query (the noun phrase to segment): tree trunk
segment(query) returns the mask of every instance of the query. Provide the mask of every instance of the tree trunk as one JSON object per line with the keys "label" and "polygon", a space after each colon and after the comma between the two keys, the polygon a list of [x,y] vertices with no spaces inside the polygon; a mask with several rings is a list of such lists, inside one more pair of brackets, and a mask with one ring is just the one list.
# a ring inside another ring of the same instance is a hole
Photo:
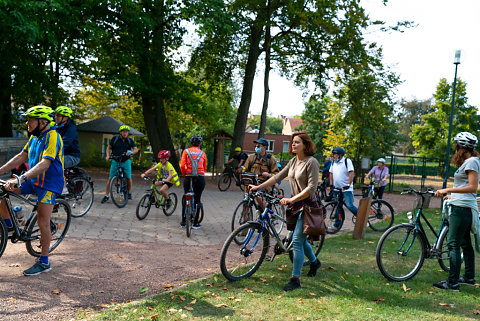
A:
{"label": "tree trunk", "polygon": [[265,37],[265,46],[264,46],[266,54],[265,61],[264,86],[264,99],[262,109],[259,132],[258,134],[258,138],[265,137],[266,128],[267,114],[269,99],[269,75],[271,67],[271,60],[270,54],[271,50],[270,46],[271,44],[270,21],[270,0],[267,3],[267,13],[268,21],[266,26]]}
{"label": "tree trunk", "polygon": [[6,66],[0,66],[0,121],[2,125],[0,127],[0,137],[12,137],[12,125],[11,102],[11,76],[7,69],[3,68]]}
{"label": "tree trunk", "polygon": [[249,51],[247,63],[245,67],[245,71],[244,80],[241,99],[238,110],[234,128],[233,139],[230,151],[232,155],[236,146],[243,146],[243,142],[245,135],[245,130],[247,122],[248,114],[252,96],[253,83],[255,75],[258,58],[261,52],[261,48],[259,46],[263,28],[260,24],[254,23],[251,28]]}

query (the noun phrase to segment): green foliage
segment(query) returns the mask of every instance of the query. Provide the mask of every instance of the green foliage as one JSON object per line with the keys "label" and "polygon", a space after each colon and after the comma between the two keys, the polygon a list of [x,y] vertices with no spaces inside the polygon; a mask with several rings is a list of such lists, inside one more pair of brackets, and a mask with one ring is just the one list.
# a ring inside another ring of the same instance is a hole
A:
{"label": "green foliage", "polygon": [[399,83],[398,77],[389,70],[379,70],[365,70],[348,78],[346,83],[336,93],[327,113],[329,126],[323,141],[327,151],[336,146],[341,146],[345,148],[348,156],[358,163],[363,155],[384,155],[391,152],[397,141],[397,128],[394,118],[394,104],[392,95],[395,88]]}
{"label": "green foliage", "polygon": [[[264,131],[268,134],[280,134],[282,133],[283,125],[283,121],[281,118],[275,117],[271,117],[267,116],[266,125],[266,131]],[[247,124],[251,126],[252,128],[257,125],[257,128],[260,128],[261,115],[254,115],[253,117],[249,119]]]}
{"label": "green foliage", "polygon": [[[434,98],[434,103],[432,106],[433,111],[422,116],[422,122],[412,126],[411,136],[415,148],[420,155],[431,157],[442,157],[445,153],[447,144],[453,84],[449,84],[446,79],[442,78],[439,83]],[[466,83],[458,78],[456,86],[455,105],[453,117],[452,138],[458,133],[464,131],[470,132],[478,136],[478,132],[480,128],[480,117],[477,113],[477,108],[468,104],[468,100],[466,94]],[[452,153],[454,152],[452,143]]]}
{"label": "green foliage", "polygon": [[316,98],[312,97],[309,102],[305,104],[305,109],[301,115],[302,123],[298,129],[306,131],[312,139],[316,146],[317,151],[317,155],[325,155],[330,154],[329,151],[324,151],[324,145],[323,141],[326,137],[329,126],[328,117],[328,111],[331,104],[331,97],[324,97],[317,100]]}

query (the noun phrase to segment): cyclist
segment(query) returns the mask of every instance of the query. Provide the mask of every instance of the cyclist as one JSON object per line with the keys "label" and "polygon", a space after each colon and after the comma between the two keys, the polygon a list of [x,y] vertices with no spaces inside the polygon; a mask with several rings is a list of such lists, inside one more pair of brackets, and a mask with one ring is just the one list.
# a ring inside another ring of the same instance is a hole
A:
{"label": "cyclist", "polygon": [[55,128],[57,132],[61,135],[63,141],[64,151],[64,167],[69,168],[77,165],[80,161],[80,153],[78,137],[77,129],[75,122],[71,118],[73,112],[72,109],[66,106],[60,106],[55,109]]}
{"label": "cyclist", "polygon": [[[247,154],[243,152],[241,147],[236,147],[234,151],[235,151],[234,155],[224,164],[228,165],[230,164],[234,161],[237,161],[237,167],[235,170],[235,175],[238,177],[242,170],[242,166],[243,166],[248,157],[248,155]],[[237,181],[237,185],[240,185],[239,181],[238,183]]]}
{"label": "cyclist", "polygon": [[[335,147],[332,151],[333,162],[330,168],[330,184],[337,188],[342,190],[344,200],[347,207],[355,216],[359,210],[354,206],[353,201],[353,190],[354,168],[352,161],[344,156],[346,151],[340,147]],[[333,224],[336,228],[340,225],[340,221],[337,214],[336,222]]]}
{"label": "cyclist", "polygon": [[[452,194],[445,197],[444,209],[448,209],[449,215],[449,226],[447,244],[450,256],[450,268],[447,280],[444,280],[432,285],[440,289],[453,290],[459,290],[459,283],[469,285],[475,285],[475,263],[474,252],[471,241],[470,231],[474,232],[475,244],[478,252],[478,242],[480,229],[479,212],[476,197],[479,181],[480,164],[479,159],[479,153],[475,150],[478,140],[476,136],[468,132],[461,132],[454,137],[455,147],[456,152],[451,159],[452,164],[458,168],[454,175],[454,184],[452,188],[440,189],[436,191],[436,196],[442,196],[448,193]],[[465,272],[464,276],[460,276],[462,260],[461,255],[463,251],[465,266]]]}
{"label": "cyclist", "polygon": [[170,151],[166,150],[163,150],[158,153],[158,157],[161,161],[145,172],[141,174],[142,179],[147,175],[155,170],[157,171],[157,180],[155,183],[156,186],[161,186],[160,191],[163,196],[166,200],[167,209],[171,204],[171,200],[168,195],[167,191],[174,184],[178,187],[180,184],[178,175],[172,164],[168,161],[170,157]]}
{"label": "cyclist", "polygon": [[[251,172],[259,175],[259,179],[260,183],[264,182],[274,175],[279,173],[279,168],[277,165],[277,161],[275,157],[268,153],[266,151],[268,145],[268,141],[264,138],[260,138],[254,141],[255,145],[255,153],[249,156],[245,162],[244,171],[247,172]],[[257,197],[256,200],[264,209],[266,205],[262,199]]]}
{"label": "cyclist", "polygon": [[[51,239],[50,218],[55,202],[57,194],[61,193],[64,185],[63,166],[63,142],[61,136],[50,125],[53,109],[46,106],[35,106],[30,108],[22,115],[28,117],[27,123],[27,129],[31,136],[22,151],[0,168],[0,173],[4,173],[27,161],[30,169],[18,179],[9,179],[4,187],[8,190],[23,194],[34,194],[38,195],[37,208],[38,225],[41,236],[41,256],[33,266],[23,272],[27,277],[50,271],[51,267],[48,257],[48,253]],[[0,204],[0,214],[8,227],[12,227],[12,223],[9,218],[9,214],[3,199]],[[14,187],[20,183],[20,189]]]}
{"label": "cyclist", "polygon": [[[183,151],[180,165],[183,177],[187,175],[194,176],[190,179],[184,179],[184,192],[188,193],[191,187],[190,182],[193,184],[194,198],[198,207],[202,207],[201,196],[206,184],[204,175],[205,175],[207,164],[206,154],[199,148],[203,140],[201,136],[195,135],[190,138],[191,147]],[[184,202],[182,200],[182,216],[181,227],[186,227]],[[192,228],[197,229],[201,228],[199,222],[198,224],[197,216],[195,216],[194,223]]]}
{"label": "cyclist", "polygon": [[110,155],[112,154],[115,156],[123,156],[120,162],[113,160],[112,161],[110,169],[109,178],[106,185],[106,193],[103,198],[101,202],[102,204],[108,201],[110,192],[110,185],[112,178],[116,175],[118,166],[124,168],[125,177],[127,178],[128,192],[128,198],[131,199],[131,190],[132,186],[131,171],[131,163],[130,156],[138,152],[138,148],[136,147],[135,143],[132,139],[128,137],[130,129],[130,127],[126,125],[122,125],[119,129],[119,135],[113,137],[110,141],[107,147],[106,152],[106,161],[110,160]]}
{"label": "cyclist", "polygon": [[387,183],[386,181],[389,175],[389,169],[385,166],[386,160],[383,158],[379,158],[377,161],[377,165],[375,166],[366,174],[365,179],[367,179],[372,176],[373,176],[374,181],[379,182],[379,185],[378,190],[376,193],[378,197],[378,199],[383,199],[383,196]]}

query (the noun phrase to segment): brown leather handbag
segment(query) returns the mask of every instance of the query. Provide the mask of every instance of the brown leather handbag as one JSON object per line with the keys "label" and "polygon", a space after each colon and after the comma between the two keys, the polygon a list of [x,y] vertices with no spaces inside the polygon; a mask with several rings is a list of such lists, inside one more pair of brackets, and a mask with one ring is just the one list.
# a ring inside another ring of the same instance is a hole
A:
{"label": "brown leather handbag", "polygon": [[324,207],[322,204],[320,207],[316,208],[305,205],[304,208],[302,217],[303,219],[303,233],[307,235],[317,236],[326,234],[326,230],[324,218]]}

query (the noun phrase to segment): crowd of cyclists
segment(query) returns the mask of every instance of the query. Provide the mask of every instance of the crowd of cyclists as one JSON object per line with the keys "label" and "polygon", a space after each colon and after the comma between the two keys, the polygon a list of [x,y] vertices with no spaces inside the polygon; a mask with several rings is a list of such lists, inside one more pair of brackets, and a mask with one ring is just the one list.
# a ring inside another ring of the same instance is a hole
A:
{"label": "crowd of cyclists", "polygon": [[[310,260],[310,270],[307,276],[314,276],[321,263],[312,254],[312,250],[301,229],[302,215],[295,209],[302,206],[319,207],[319,197],[316,192],[320,175],[337,194],[342,193],[346,205],[355,216],[357,209],[353,203],[354,166],[352,160],[346,157],[343,147],[332,148],[332,159],[327,161],[322,170],[314,156],[315,146],[307,133],[293,133],[288,152],[294,156],[281,171],[277,159],[267,152],[268,142],[264,137],[255,140],[255,152],[248,156],[241,147],[237,147],[233,156],[227,163],[237,162],[236,173],[247,172],[257,174],[258,184],[247,187],[252,191],[263,189],[268,191],[285,178],[289,178],[292,195],[283,197],[280,204],[287,206],[287,228],[293,232],[293,266],[292,277],[283,290],[289,291],[300,287],[299,278],[305,254]],[[8,180],[2,184],[6,190],[22,194],[32,194],[37,196],[38,225],[41,236],[41,254],[32,267],[23,272],[27,277],[51,270],[48,252],[51,238],[50,219],[56,199],[65,189],[64,169],[76,166],[80,161],[80,151],[76,126],[72,118],[72,108],[61,106],[55,109],[45,106],[34,106],[23,112],[30,138],[22,150],[0,168],[0,174],[6,173],[23,164],[28,163],[26,171],[20,176]],[[437,288],[458,290],[459,283],[474,284],[474,271],[473,250],[470,237],[470,230],[475,231],[475,240],[480,242],[480,226],[476,196],[480,163],[475,149],[478,142],[477,137],[471,133],[463,132],[454,137],[456,152],[451,161],[460,168],[455,172],[453,188],[440,189],[436,193],[439,197],[451,192],[451,198],[448,202],[451,219],[448,241],[451,269],[447,280],[434,284]],[[182,152],[180,164],[181,174],[184,178],[183,187],[185,194],[193,189],[196,205],[202,207],[201,197],[206,185],[207,158],[205,152],[201,149],[202,137],[194,134],[189,141],[191,146]],[[101,203],[109,202],[110,182],[119,167],[123,168],[128,186],[128,199],[132,198],[132,175],[131,156],[139,152],[134,140],[129,137],[130,127],[122,124],[118,134],[111,139],[106,150],[106,161],[111,160],[109,176]],[[163,150],[158,153],[159,162],[141,174],[142,178],[156,171],[157,175],[156,185],[165,199],[167,208],[171,203],[167,189],[180,185],[180,178],[174,167],[169,161],[171,155],[169,150]],[[385,159],[379,158],[376,165],[367,173],[366,178],[373,177],[379,198],[382,198],[389,173]],[[10,232],[13,225],[4,199],[0,203],[0,214]],[[460,276],[460,247],[463,253],[466,267],[464,276]],[[183,202],[180,226],[185,227],[185,203]],[[199,220],[195,217],[193,229],[201,228]],[[264,208],[266,204],[260,196],[255,200]]]}

